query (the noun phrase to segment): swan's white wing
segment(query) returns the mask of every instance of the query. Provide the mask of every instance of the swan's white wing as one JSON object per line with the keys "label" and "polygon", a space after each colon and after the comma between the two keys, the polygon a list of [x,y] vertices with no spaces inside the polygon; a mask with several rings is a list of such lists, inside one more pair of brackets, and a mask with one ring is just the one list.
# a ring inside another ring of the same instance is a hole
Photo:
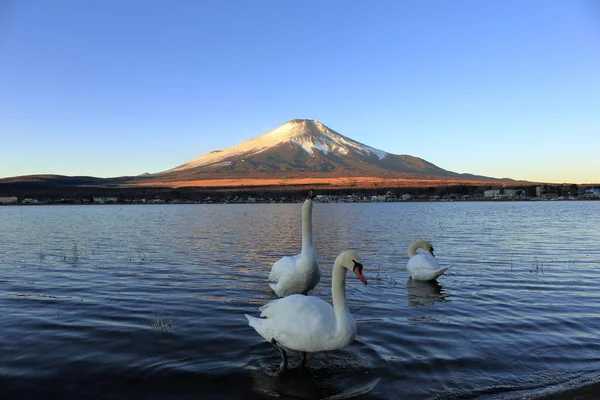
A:
{"label": "swan's white wing", "polygon": [[407,264],[407,269],[422,268],[435,269],[439,269],[439,264],[437,260],[431,254],[427,253],[419,253],[410,258]]}
{"label": "swan's white wing", "polygon": [[410,258],[407,264],[407,270],[413,278],[413,279],[426,281],[435,279],[444,273],[450,267],[440,268],[437,259],[430,254],[426,253],[420,253]]}
{"label": "swan's white wing", "polygon": [[247,317],[251,326],[264,338],[270,342],[273,338],[282,346],[292,350],[313,352],[312,351],[328,350],[329,339],[335,335],[336,329],[336,319],[333,307],[326,302],[316,297],[300,295],[293,295],[269,302],[261,308],[261,318]]}
{"label": "swan's white wing", "polygon": [[293,256],[285,256],[275,262],[272,266],[270,274],[268,280],[272,282],[277,282],[287,275],[291,274],[296,267],[301,254]]}
{"label": "swan's white wing", "polygon": [[320,271],[315,251],[305,254],[302,253],[294,256],[283,257],[274,264],[269,277],[269,281],[274,282],[269,284],[273,291],[280,297],[284,297],[293,294],[305,294],[317,285],[320,279]]}

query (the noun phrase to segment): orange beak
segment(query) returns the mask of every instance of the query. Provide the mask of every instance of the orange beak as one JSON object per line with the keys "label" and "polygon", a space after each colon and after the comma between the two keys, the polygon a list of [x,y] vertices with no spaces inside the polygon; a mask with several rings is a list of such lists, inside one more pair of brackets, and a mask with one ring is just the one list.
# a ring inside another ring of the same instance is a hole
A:
{"label": "orange beak", "polygon": [[356,263],[356,265],[353,269],[353,271],[359,279],[363,284],[367,285],[367,281],[365,277],[362,272],[363,267],[362,264],[358,263]]}

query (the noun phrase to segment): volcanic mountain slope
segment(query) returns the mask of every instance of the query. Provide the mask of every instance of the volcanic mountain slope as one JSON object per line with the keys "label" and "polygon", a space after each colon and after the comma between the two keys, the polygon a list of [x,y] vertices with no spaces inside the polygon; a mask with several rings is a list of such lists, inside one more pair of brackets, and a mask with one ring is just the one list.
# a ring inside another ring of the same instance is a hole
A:
{"label": "volcanic mountain slope", "polygon": [[307,177],[343,177],[347,176],[360,177],[400,178],[429,179],[494,179],[470,174],[460,174],[445,170],[423,159],[408,155],[397,155],[373,148],[342,135],[315,120],[297,119],[292,120],[265,134],[228,149],[214,151],[170,170],[151,176],[164,181],[239,178],[284,178]]}

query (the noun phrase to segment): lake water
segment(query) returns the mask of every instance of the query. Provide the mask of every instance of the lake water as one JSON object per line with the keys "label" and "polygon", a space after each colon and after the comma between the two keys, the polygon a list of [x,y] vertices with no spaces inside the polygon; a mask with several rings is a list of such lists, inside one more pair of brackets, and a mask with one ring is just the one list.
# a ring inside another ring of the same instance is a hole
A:
{"label": "lake water", "polygon": [[[170,399],[339,398],[357,396],[364,399],[520,399],[560,390],[563,384],[600,382],[600,249],[600,202],[462,202],[442,203],[316,204],[313,213],[315,243],[323,271],[322,281],[311,294],[330,301],[331,268],[335,257],[344,249],[353,248],[363,257],[366,286],[348,274],[347,289],[350,309],[357,321],[357,341],[346,350],[311,355],[307,367],[296,367],[281,376],[272,376],[279,363],[279,353],[248,326],[244,314],[259,315],[258,307],[274,298],[266,283],[271,264],[280,257],[300,252],[301,204],[231,205],[147,205],[0,207],[0,398],[123,399]],[[411,282],[406,272],[407,246],[415,239],[431,239],[441,264],[455,264],[436,284]],[[300,359],[294,355],[290,363],[294,367]]]}

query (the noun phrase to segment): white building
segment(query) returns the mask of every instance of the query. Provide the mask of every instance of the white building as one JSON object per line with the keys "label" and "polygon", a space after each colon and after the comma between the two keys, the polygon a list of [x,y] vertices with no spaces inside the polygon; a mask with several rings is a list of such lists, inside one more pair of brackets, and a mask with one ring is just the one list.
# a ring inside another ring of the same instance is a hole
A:
{"label": "white building", "polygon": [[387,201],[388,197],[387,193],[386,195],[375,195],[371,196],[371,197],[370,201],[375,202],[383,202]]}
{"label": "white building", "polygon": [[93,202],[96,203],[104,204],[105,203],[115,203],[118,201],[117,197],[113,196],[108,196],[98,197],[94,196],[93,198]]}
{"label": "white building", "polygon": [[12,196],[9,197],[0,197],[0,204],[16,204],[19,198]]}
{"label": "white building", "polygon": [[500,196],[500,190],[498,189],[490,189],[484,191],[484,198],[496,198]]}
{"label": "white building", "polygon": [[[484,190],[484,198],[514,198],[516,195],[517,190],[513,189],[492,189],[488,190]],[[501,195],[501,191],[503,192]]]}
{"label": "white building", "polygon": [[22,204],[33,205],[37,205],[42,203],[37,199],[31,198],[30,198],[24,198],[21,203]]}

